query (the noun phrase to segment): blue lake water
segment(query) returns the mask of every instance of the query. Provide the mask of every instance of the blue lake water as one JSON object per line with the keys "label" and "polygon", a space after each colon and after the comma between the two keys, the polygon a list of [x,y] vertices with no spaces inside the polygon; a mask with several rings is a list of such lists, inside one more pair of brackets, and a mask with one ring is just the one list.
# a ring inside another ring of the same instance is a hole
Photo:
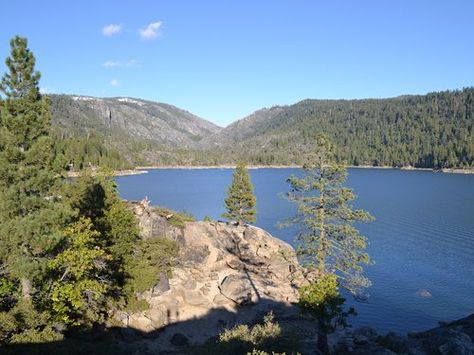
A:
{"label": "blue lake water", "polygon": [[[366,273],[373,283],[369,290],[370,296],[366,304],[349,299],[348,303],[355,305],[359,316],[350,319],[354,326],[369,325],[382,332],[391,330],[401,333],[423,330],[436,326],[439,320],[452,320],[474,313],[474,175],[460,175],[413,171],[367,169],[350,169],[347,184],[359,196],[353,205],[368,211],[377,219],[373,223],[361,225],[359,229],[368,237],[370,244],[368,251],[375,264],[366,268]],[[232,179],[232,169],[204,169],[200,170],[151,170],[148,174],[122,177],[117,178],[120,195],[125,199],[139,200],[147,196],[153,204],[191,213],[199,220],[207,216],[217,220],[224,211],[223,202],[227,187]],[[264,228],[274,235],[294,245],[295,229],[278,229],[277,224],[294,214],[295,207],[280,196],[290,188],[285,181],[289,175],[298,173],[298,169],[259,169],[250,171],[257,199],[257,226]],[[422,297],[422,290],[427,290],[432,297]]]}

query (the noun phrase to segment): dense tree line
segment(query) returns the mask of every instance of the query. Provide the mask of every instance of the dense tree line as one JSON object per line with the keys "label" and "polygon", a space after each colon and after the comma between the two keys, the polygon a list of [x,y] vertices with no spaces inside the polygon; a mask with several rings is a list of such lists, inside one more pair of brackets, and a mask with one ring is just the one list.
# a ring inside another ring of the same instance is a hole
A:
{"label": "dense tree line", "polygon": [[64,165],[70,170],[81,170],[93,166],[106,166],[115,169],[128,169],[134,167],[127,158],[121,155],[117,149],[109,146],[105,143],[105,139],[100,134],[91,134],[85,137],[79,136],[67,136],[56,131],[52,133],[55,138],[54,152],[57,160],[60,164]]}
{"label": "dense tree line", "polygon": [[[408,96],[390,99],[350,100],[306,100],[291,106],[281,108],[278,113],[267,120],[263,119],[249,124],[248,133],[242,137],[230,131],[222,146],[199,150],[173,149],[149,145],[149,159],[142,159],[140,164],[173,165],[206,165],[235,164],[242,161],[248,164],[271,165],[302,164],[304,155],[310,153],[319,134],[324,132],[335,143],[335,160],[357,166],[363,165],[403,167],[408,166],[439,169],[446,168],[474,168],[474,88],[466,88],[462,90],[439,92],[416,96]],[[234,141],[232,136],[239,137]]]}
{"label": "dense tree line", "polygon": [[[353,165],[396,166],[408,166],[432,168],[449,168],[458,167],[465,168],[474,167],[474,88],[466,88],[461,90],[432,93],[422,96],[408,96],[390,99],[348,100],[308,100],[283,108],[269,120],[260,120],[252,124],[251,133],[238,142],[231,142],[224,148],[227,155],[253,164],[284,164],[301,163],[301,157],[310,151],[319,133],[327,133],[337,148],[336,157],[339,161],[343,160]],[[226,160],[222,152],[212,151],[211,154],[221,155],[219,159]]]}

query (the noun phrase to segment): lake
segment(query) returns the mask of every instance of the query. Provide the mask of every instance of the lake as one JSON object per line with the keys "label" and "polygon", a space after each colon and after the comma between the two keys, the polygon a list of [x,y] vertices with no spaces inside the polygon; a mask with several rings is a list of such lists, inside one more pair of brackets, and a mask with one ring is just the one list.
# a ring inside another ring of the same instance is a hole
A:
{"label": "lake", "polygon": [[[368,251],[375,264],[366,268],[366,274],[373,283],[369,290],[369,301],[362,303],[349,298],[347,303],[355,305],[359,316],[350,319],[354,326],[369,325],[381,332],[394,331],[401,333],[424,330],[438,325],[439,320],[447,321],[463,317],[474,312],[474,175],[462,175],[388,169],[349,169],[348,186],[354,189],[358,197],[353,206],[369,211],[376,219],[373,223],[358,226],[362,233],[368,237],[370,243]],[[220,220],[220,214],[224,212],[223,202],[227,187],[231,182],[233,170],[229,169],[151,170],[148,174],[116,178],[122,198],[133,200],[140,200],[147,196],[153,204],[191,213],[199,220],[207,216]],[[292,173],[299,174],[297,169],[267,169],[249,170],[255,189],[258,213],[256,225],[267,230],[273,235],[294,245],[295,229],[278,229],[277,224],[294,214],[295,207],[280,196],[290,189],[285,179]]]}

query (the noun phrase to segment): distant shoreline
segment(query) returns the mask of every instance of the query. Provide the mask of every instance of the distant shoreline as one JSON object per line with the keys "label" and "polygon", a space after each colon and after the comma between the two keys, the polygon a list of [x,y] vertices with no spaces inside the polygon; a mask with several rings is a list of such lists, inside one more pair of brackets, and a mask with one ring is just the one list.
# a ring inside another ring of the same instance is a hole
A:
{"label": "distant shoreline", "polygon": [[[128,169],[126,170],[117,170],[113,172],[114,177],[115,176],[124,176],[139,175],[148,173],[148,171],[143,169]],[[67,177],[72,178],[78,178],[81,172],[79,171],[72,171],[74,172],[69,172],[67,173]],[[92,175],[94,175],[94,172],[92,172]]]}
{"label": "distant shoreline", "polygon": [[365,169],[394,169],[406,171],[423,171],[440,173],[457,174],[474,174],[474,169],[446,168],[441,169],[425,168],[418,168],[409,166],[403,167],[378,166],[368,166],[362,165],[364,166],[348,166],[348,168],[353,168],[358,169],[356,168]]}
{"label": "distant shoreline", "polygon": [[[188,166],[184,165],[171,165],[167,166],[139,166],[134,169],[141,170],[158,170],[163,169],[163,170],[167,169],[172,170],[170,169],[179,170],[193,170],[216,169],[235,169],[236,165],[214,165],[212,166],[204,165]],[[247,169],[262,169],[269,168],[274,169],[295,168],[299,168],[302,166],[296,165],[247,165]]]}
{"label": "distant shoreline", "polygon": [[[417,168],[409,166],[405,167],[377,166],[364,165],[354,166],[351,165],[347,168],[362,169],[392,169],[408,171],[421,171],[445,173],[456,174],[474,174],[474,169],[461,169],[457,168],[447,169]],[[169,165],[167,166],[139,166],[135,168],[135,170],[147,172],[150,170],[190,170],[219,169],[234,169],[236,165],[216,165],[212,166],[202,165],[191,166],[177,165]],[[277,169],[300,168],[302,167],[299,165],[248,165],[247,168],[252,170],[255,169]],[[125,175],[137,175],[135,174],[122,174]]]}
{"label": "distant shoreline", "polygon": [[[146,174],[151,170],[194,170],[217,169],[234,169],[236,165],[217,165],[213,166],[203,165],[190,166],[180,165],[170,165],[166,166],[139,166],[133,169],[119,170],[114,171],[114,176],[128,176]],[[452,169],[438,169],[424,168],[406,167],[376,166],[363,165],[355,166],[349,165],[348,168],[355,169],[372,169],[387,170],[391,169],[407,171],[421,171],[442,173],[455,174],[462,174],[467,175],[474,174],[474,169],[460,169],[456,168]],[[250,165],[246,167],[250,170],[263,169],[282,169],[301,168],[301,165]],[[81,173],[76,171],[74,172],[68,172],[66,176],[73,178],[78,177]]]}

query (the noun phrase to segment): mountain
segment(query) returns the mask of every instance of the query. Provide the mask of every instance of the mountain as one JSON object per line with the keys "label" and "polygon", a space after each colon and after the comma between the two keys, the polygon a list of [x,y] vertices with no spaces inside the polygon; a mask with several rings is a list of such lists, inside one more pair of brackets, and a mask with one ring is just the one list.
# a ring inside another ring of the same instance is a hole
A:
{"label": "mountain", "polygon": [[232,145],[237,142],[241,142],[255,135],[254,129],[261,126],[266,128],[272,120],[280,114],[284,112],[285,107],[276,106],[268,109],[266,108],[259,110],[244,118],[232,123],[224,129],[217,132],[204,138],[200,143],[200,148],[210,148],[228,145],[228,144]]}
{"label": "mountain", "polygon": [[251,164],[268,165],[302,164],[305,154],[314,149],[314,138],[322,131],[331,137],[337,149],[336,157],[352,165],[407,166],[433,168],[474,168],[474,87],[461,90],[430,93],[426,95],[410,95],[384,99],[344,100],[305,100],[289,106],[277,106],[259,110],[250,115],[223,128],[171,105],[130,98],[98,98],[81,96],[51,95],[51,102],[54,126],[57,137],[57,154],[76,166],[93,165],[108,165],[115,168],[121,168],[139,165],[207,165],[232,164],[241,161]]}
{"label": "mountain", "polygon": [[278,106],[258,111],[249,116],[202,140],[201,144],[212,153],[226,152],[227,160],[242,160],[255,164],[291,164],[300,163],[307,152],[313,149],[314,138],[322,131],[331,137],[337,149],[337,158],[354,165],[407,166],[434,168],[457,167],[474,167],[474,88],[460,90],[430,93],[426,95],[416,95],[385,99],[345,100],[305,100],[290,106]]}
{"label": "mountain", "polygon": [[[90,152],[91,148],[98,151],[93,157],[88,157],[94,165],[98,162],[94,157],[100,155],[98,150],[109,149],[132,165],[142,163],[150,164],[160,162],[168,155],[171,161],[176,160],[183,150],[195,149],[204,137],[218,133],[222,129],[214,124],[176,107],[167,104],[123,97],[115,98],[100,98],[84,96],[56,95],[50,95],[51,103],[52,119],[55,130],[60,139],[69,141],[67,145],[73,144],[81,146],[74,150],[80,154],[81,150]],[[98,143],[89,148],[84,145],[91,140],[103,142],[104,148]],[[87,163],[88,158],[81,159],[81,164]],[[67,155],[67,160],[73,159],[72,153]]]}
{"label": "mountain", "polygon": [[85,133],[93,131],[110,137],[114,134],[122,135],[139,140],[151,140],[166,146],[175,147],[193,148],[203,137],[220,132],[221,128],[212,123],[171,105],[130,98],[98,98],[82,96],[52,95],[52,106],[53,124],[68,132]]}

